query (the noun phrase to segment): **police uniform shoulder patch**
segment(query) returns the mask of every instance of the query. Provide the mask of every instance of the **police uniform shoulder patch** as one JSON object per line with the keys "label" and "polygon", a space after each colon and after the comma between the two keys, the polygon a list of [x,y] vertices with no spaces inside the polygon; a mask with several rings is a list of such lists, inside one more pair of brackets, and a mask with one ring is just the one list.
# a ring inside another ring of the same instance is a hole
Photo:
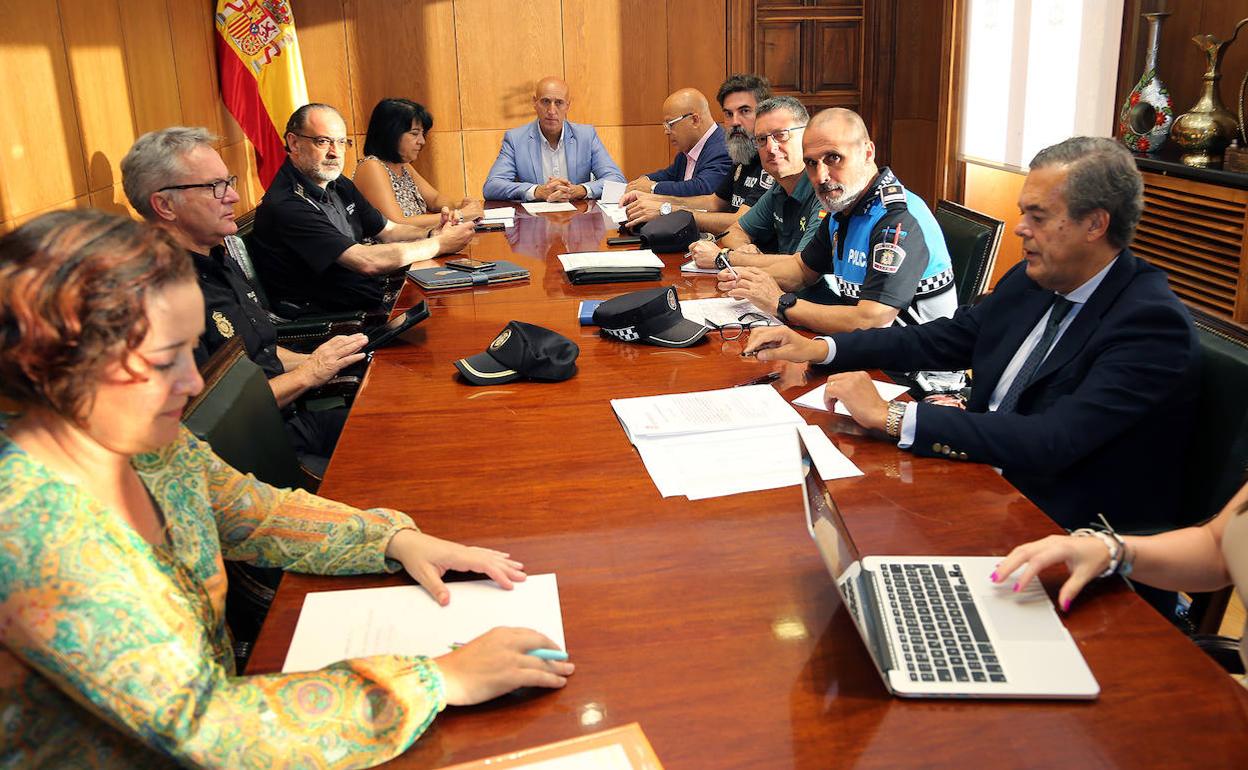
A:
{"label": "police uniform shoulder patch", "polygon": [[235,333],[233,325],[227,317],[220,311],[213,311],[211,317],[218,332],[222,338],[229,339],[233,337]]}
{"label": "police uniform shoulder patch", "polygon": [[902,264],[906,255],[905,249],[897,243],[885,241],[874,246],[872,252],[872,267],[877,271],[891,274],[897,272]]}
{"label": "police uniform shoulder patch", "polygon": [[904,204],[906,201],[906,193],[904,187],[899,183],[885,185],[880,188],[880,196],[882,204],[886,206],[897,204]]}
{"label": "police uniform shoulder patch", "polygon": [[767,172],[762,172],[759,178],[759,184],[760,188],[765,190],[769,189],[774,185],[775,181]]}

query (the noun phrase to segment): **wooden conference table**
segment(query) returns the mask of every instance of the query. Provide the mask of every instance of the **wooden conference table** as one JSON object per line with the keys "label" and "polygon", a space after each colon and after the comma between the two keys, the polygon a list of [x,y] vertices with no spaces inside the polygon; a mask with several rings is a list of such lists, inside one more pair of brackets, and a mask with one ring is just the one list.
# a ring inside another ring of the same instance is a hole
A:
{"label": "wooden conference table", "polygon": [[[806,530],[798,487],[697,501],[660,496],[613,414],[608,399],[722,388],[784,366],[778,386],[789,399],[818,383],[801,368],[740,358],[741,342],[722,342],[715,333],[694,348],[668,349],[605,340],[575,320],[578,300],[608,297],[657,284],[572,286],[554,257],[561,252],[605,249],[608,222],[592,204],[576,212],[527,217],[521,210],[512,231],[478,235],[469,251],[477,259],[512,259],[533,271],[529,282],[428,296],[433,316],[374,359],[320,492],[358,507],[389,506],[408,511],[427,532],[451,539],[510,551],[532,573],[557,572],[568,649],[578,669],[564,690],[514,694],[477,707],[448,709],[394,766],[431,769],[639,721],[665,768],[992,767],[1243,767],[1248,761],[1248,699],[1242,689],[1143,602],[1113,580],[1091,587],[1066,621],[1103,690],[1097,702],[906,700],[887,695]],[[988,466],[917,457],[859,431],[848,418],[801,409],[808,422],[821,424],[866,476],[827,483],[862,554],[1002,554],[1018,543],[1055,532],[1057,527]],[[451,361],[481,351],[512,318],[552,328],[581,345],[578,376],[558,384],[525,382],[474,388],[459,380]],[[249,673],[279,671],[306,592],[400,583],[401,577],[327,578],[287,575],[254,650]],[[664,284],[675,284],[682,299],[716,296],[714,277],[679,274],[680,255],[665,255]],[[412,305],[421,295],[409,282],[396,307]],[[1044,581],[1055,596],[1060,574]]]}

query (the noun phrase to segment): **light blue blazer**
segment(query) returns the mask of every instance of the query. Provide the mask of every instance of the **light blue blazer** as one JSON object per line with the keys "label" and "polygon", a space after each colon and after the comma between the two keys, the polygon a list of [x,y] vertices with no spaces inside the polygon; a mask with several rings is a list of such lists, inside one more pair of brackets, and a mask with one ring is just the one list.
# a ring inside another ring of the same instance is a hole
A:
{"label": "light blue blazer", "polygon": [[[491,168],[483,188],[483,197],[487,200],[523,200],[529,187],[546,182],[542,169],[540,142],[545,141],[535,120],[527,124],[507,131],[498,157]],[[564,147],[569,182],[586,185],[590,198],[600,198],[603,180],[627,181],[605,148],[592,125],[564,122]]]}

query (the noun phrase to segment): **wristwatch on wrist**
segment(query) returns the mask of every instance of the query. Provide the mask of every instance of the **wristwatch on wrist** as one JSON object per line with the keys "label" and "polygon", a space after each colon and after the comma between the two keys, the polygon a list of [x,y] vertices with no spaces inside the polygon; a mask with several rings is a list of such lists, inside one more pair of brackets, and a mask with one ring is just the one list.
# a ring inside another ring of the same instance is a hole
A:
{"label": "wristwatch on wrist", "polygon": [[901,430],[901,424],[905,414],[906,408],[904,403],[896,401],[889,401],[887,407],[887,416],[885,424],[885,431],[887,435],[893,438],[900,438]]}
{"label": "wristwatch on wrist", "polygon": [[787,311],[795,305],[798,299],[796,294],[791,292],[786,292],[779,297],[777,304],[777,310],[776,314],[779,319],[786,324],[789,324],[786,315]]}
{"label": "wristwatch on wrist", "polygon": [[659,211],[661,215],[667,215],[672,213],[673,208],[671,203],[666,201],[660,204]]}

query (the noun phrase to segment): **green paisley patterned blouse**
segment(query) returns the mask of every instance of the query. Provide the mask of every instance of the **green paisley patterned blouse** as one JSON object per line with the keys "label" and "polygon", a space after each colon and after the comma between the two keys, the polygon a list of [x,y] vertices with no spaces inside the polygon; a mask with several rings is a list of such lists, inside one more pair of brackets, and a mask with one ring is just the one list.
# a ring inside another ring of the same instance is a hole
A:
{"label": "green paisley patterned blouse", "polygon": [[422,657],[380,656],[346,661],[309,673],[237,677],[223,616],[226,585],[222,557],[307,573],[343,574],[396,571],[399,565],[384,558],[385,543],[400,528],[415,528],[408,516],[387,509],[359,510],[302,492],[276,489],[233,470],[185,430],[177,442],[159,451],[134,458],[133,465],[168,519],[168,546],[152,547],[119,516],[49,470],[0,433],[0,747],[0,767],[98,768],[188,766],[243,768],[366,768],[403,752],[445,706],[437,665]]}

